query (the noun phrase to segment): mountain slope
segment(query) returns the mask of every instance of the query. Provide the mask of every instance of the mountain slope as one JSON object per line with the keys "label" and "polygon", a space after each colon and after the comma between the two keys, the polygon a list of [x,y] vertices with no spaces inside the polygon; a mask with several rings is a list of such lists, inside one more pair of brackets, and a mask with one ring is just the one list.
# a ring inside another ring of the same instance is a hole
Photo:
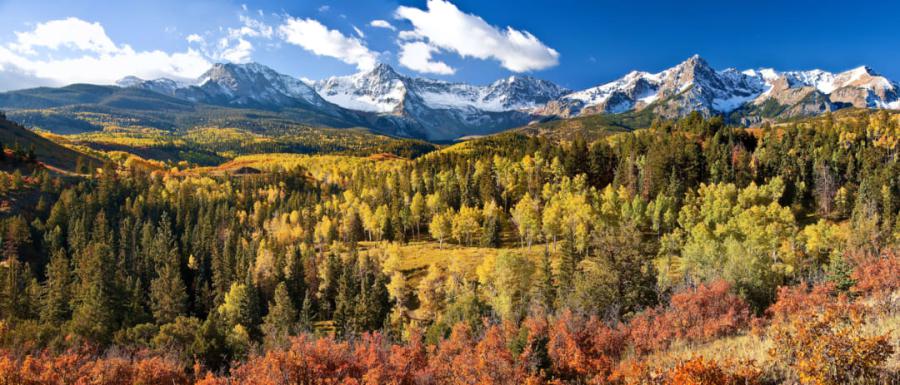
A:
{"label": "mountain slope", "polygon": [[752,122],[767,118],[786,118],[812,115],[851,106],[862,108],[900,108],[899,86],[865,66],[835,74],[820,70],[779,72],[772,69],[738,71],[730,68],[720,71],[713,70],[704,59],[696,55],[675,66],[655,74],[634,71],[615,81],[565,95],[540,110],[541,114],[566,117],[605,113],[620,113],[647,109],[664,118],[678,118],[696,110],[707,116],[721,114],[735,116],[737,121]]}
{"label": "mountain slope", "polygon": [[[865,66],[836,74],[820,70],[780,72],[772,69],[715,70],[700,56],[694,56],[675,66],[656,73],[633,71],[617,80],[579,91],[569,91],[550,82],[527,76],[512,76],[482,86],[401,75],[384,63],[369,71],[308,83],[259,64],[216,64],[190,85],[167,79],[145,80],[133,77],[122,78],[117,87],[77,84],[59,88],[41,88],[0,93],[0,108],[10,110],[24,125],[66,134],[99,130],[108,115],[118,122],[167,130],[184,130],[223,123],[222,115],[241,116],[241,127],[255,132],[298,125],[322,128],[364,128],[389,136],[445,141],[469,136],[490,134],[538,122],[600,114],[640,113],[640,118],[611,119],[618,122],[645,122],[657,117],[677,119],[697,110],[705,116],[724,115],[729,122],[747,124],[809,116],[849,107],[900,109],[900,86]],[[265,122],[252,124],[255,115]]]}
{"label": "mountain slope", "polygon": [[342,77],[334,77],[314,83],[315,88],[324,99],[343,107],[377,114],[386,121],[417,128],[432,140],[448,140],[468,135],[487,134],[527,123],[535,118],[533,110],[565,94],[566,90],[550,82],[528,77],[513,77],[499,80],[487,86],[479,86],[403,76],[385,64],[380,64],[370,71]]}
{"label": "mountain slope", "polygon": [[15,122],[8,120],[4,114],[0,113],[0,141],[7,147],[13,148],[17,145],[24,150],[34,148],[37,161],[59,169],[72,172],[81,161],[85,164],[93,164],[98,166],[102,163],[93,157],[68,148],[43,137],[29,130]]}

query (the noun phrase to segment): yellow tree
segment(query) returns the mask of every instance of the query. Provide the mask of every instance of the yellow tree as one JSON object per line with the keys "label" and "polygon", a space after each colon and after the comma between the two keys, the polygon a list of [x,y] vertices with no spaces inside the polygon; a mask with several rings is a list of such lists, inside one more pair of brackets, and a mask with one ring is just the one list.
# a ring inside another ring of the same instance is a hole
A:
{"label": "yellow tree", "polygon": [[446,273],[444,269],[434,262],[429,267],[427,275],[421,280],[418,286],[418,295],[420,306],[420,315],[430,319],[439,314],[444,305],[446,295],[445,291]]}
{"label": "yellow tree", "polygon": [[542,222],[540,212],[540,205],[538,201],[532,198],[531,193],[526,193],[524,197],[516,204],[512,211],[512,218],[517,227],[521,239],[530,248],[533,243],[540,235],[542,226]]}
{"label": "yellow tree", "polygon": [[481,229],[481,211],[474,207],[462,206],[459,211],[454,217],[452,224],[452,235],[458,242],[463,243],[469,247],[472,243],[473,239]]}
{"label": "yellow tree", "polygon": [[452,212],[448,211],[443,213],[438,213],[433,216],[429,228],[430,235],[439,241],[439,248],[442,248],[444,240],[451,234],[452,226],[450,216],[452,216]]}

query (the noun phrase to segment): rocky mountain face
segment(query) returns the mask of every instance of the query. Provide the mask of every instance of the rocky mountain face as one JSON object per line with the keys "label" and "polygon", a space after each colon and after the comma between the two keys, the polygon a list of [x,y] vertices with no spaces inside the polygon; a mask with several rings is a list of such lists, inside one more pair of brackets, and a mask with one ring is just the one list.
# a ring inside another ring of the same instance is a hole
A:
{"label": "rocky mountain face", "polygon": [[643,111],[667,118],[677,118],[696,110],[706,115],[723,115],[732,121],[751,125],[764,120],[813,115],[846,107],[900,109],[900,85],[863,66],[839,74],[819,70],[782,72],[771,69],[738,70],[734,69],[714,70],[702,57],[694,56],[673,67],[657,73],[634,71],[609,83],[574,92],[546,81],[527,76],[512,76],[484,86],[405,76],[383,63],[369,71],[307,83],[259,64],[217,64],[193,84],[181,84],[167,79],[145,80],[129,77],[120,81],[119,86],[145,89],[193,102],[270,109],[301,107],[393,135],[435,140],[451,140],[466,136],[489,134],[543,119],[606,113],[610,114]]}
{"label": "rocky mountain face", "polygon": [[123,87],[141,88],[196,102],[237,106],[272,108],[277,107],[313,106],[334,112],[334,106],[323,99],[309,85],[291,76],[279,73],[266,66],[255,63],[241,64],[216,64],[205,73],[193,84],[181,84],[169,79],[143,80],[132,76],[120,80],[117,84]]}
{"label": "rocky mountain face", "polygon": [[778,72],[772,69],[738,71],[734,69],[714,70],[700,56],[694,56],[676,66],[658,73],[632,72],[617,80],[595,87],[565,95],[560,99],[547,104],[539,113],[566,117],[598,113],[618,113],[648,109],[658,115],[669,118],[679,117],[696,110],[706,115],[736,115],[739,121],[751,123],[766,119],[811,115],[846,107],[873,108],[900,108],[898,85],[865,66],[835,74],[819,70]]}
{"label": "rocky mountain face", "polygon": [[316,82],[314,86],[317,92],[328,101],[345,108],[378,114],[385,119],[409,126],[418,126],[428,139],[437,140],[455,139],[467,135],[489,134],[508,128],[526,124],[535,118],[534,111],[545,104],[562,96],[568,91],[550,82],[529,77],[511,77],[499,80],[487,86],[479,86],[421,78],[414,78],[401,75],[385,64],[380,64],[370,71],[342,77],[334,77]]}

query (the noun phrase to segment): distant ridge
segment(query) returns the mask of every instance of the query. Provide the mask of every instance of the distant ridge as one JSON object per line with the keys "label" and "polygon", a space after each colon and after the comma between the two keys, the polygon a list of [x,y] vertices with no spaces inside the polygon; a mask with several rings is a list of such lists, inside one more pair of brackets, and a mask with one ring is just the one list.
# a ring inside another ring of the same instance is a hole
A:
{"label": "distant ridge", "polygon": [[[439,141],[448,141],[475,135],[486,135],[540,121],[600,114],[639,112],[665,118],[677,118],[696,111],[706,116],[723,115],[729,122],[748,125],[760,122],[815,115],[850,107],[880,109],[900,109],[900,85],[865,66],[838,73],[819,70],[781,71],[765,68],[740,71],[736,69],[715,70],[701,57],[697,55],[659,73],[633,71],[616,80],[583,90],[571,91],[547,81],[528,76],[511,76],[486,85],[471,85],[402,75],[386,64],[379,64],[370,71],[313,82],[305,82],[257,63],[237,64],[216,64],[194,82],[182,83],[167,79],[145,80],[130,76],[120,80],[117,86],[75,85],[58,88],[40,88],[0,93],[0,109],[34,109],[73,106],[99,106],[166,113],[195,110],[198,105],[226,106],[230,108],[266,110],[284,114],[284,119],[316,126],[338,128],[363,127],[388,135]],[[69,115],[73,123],[78,117]]]}

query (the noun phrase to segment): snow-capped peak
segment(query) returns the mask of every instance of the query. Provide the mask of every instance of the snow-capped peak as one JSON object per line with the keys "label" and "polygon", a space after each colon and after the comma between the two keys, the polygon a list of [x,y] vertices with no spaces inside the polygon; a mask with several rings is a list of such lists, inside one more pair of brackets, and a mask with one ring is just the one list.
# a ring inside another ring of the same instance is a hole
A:
{"label": "snow-capped peak", "polygon": [[[347,76],[333,77],[317,82],[315,87],[322,97],[331,102],[347,108],[380,113],[397,113],[408,108],[453,109],[496,112],[533,109],[559,97],[565,93],[564,89],[550,82],[526,76],[512,76],[498,80],[489,85],[481,86],[423,78],[414,78],[398,74],[393,68],[381,62],[372,70]],[[417,103],[421,105],[404,106],[404,103]]]}
{"label": "snow-capped peak", "polygon": [[197,83],[205,92],[230,97],[238,104],[251,104],[256,103],[280,105],[290,104],[290,98],[316,105],[322,104],[322,100],[311,87],[302,81],[291,76],[279,73],[269,67],[256,63],[235,64],[231,63],[217,63],[198,79]]}
{"label": "snow-capped peak", "polygon": [[159,78],[151,80],[145,80],[135,76],[127,76],[117,81],[115,85],[125,88],[140,88],[171,96],[175,94],[176,90],[187,86],[186,84],[167,78]]}

